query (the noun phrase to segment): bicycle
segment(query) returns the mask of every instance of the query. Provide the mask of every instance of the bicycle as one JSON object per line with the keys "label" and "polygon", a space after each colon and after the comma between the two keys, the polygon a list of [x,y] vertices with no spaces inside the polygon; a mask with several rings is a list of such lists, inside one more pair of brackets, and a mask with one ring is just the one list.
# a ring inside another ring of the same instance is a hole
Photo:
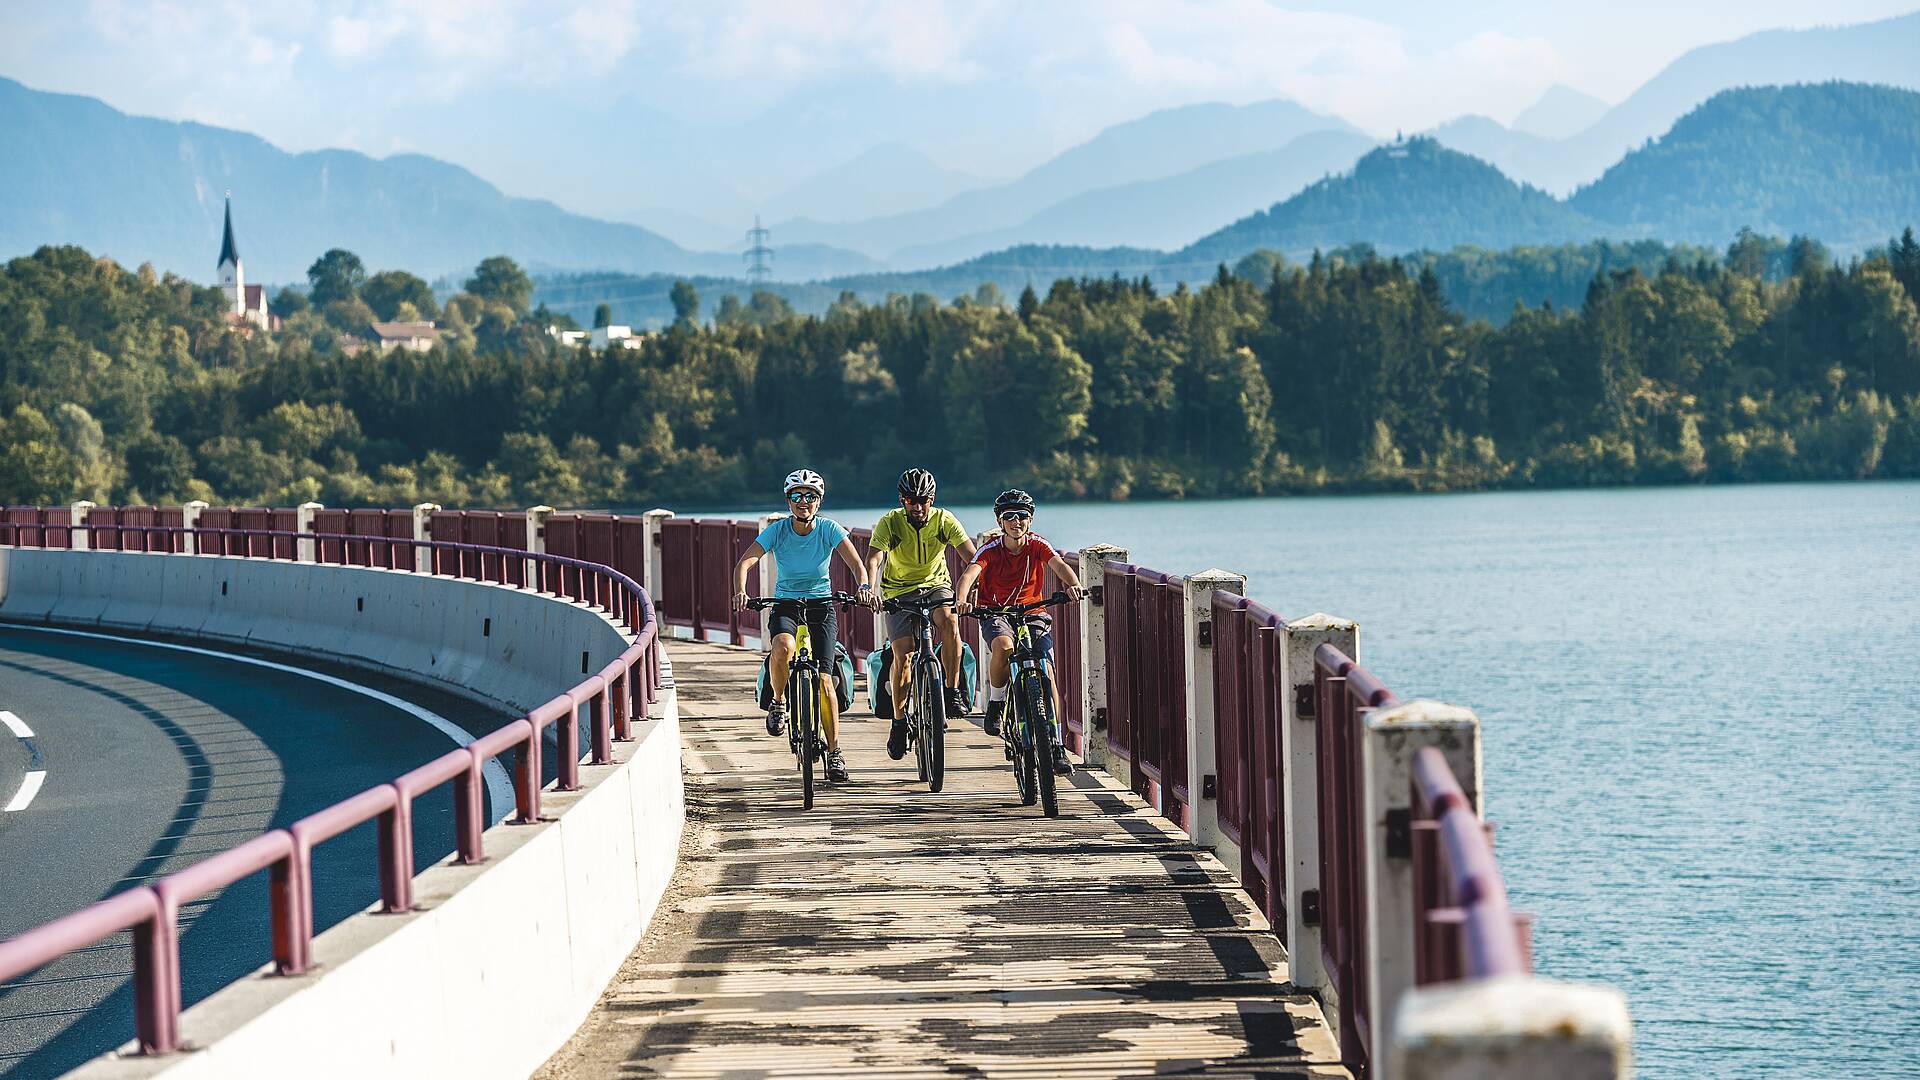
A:
{"label": "bicycle", "polygon": [[1053,768],[1053,747],[1056,736],[1051,683],[1047,661],[1026,616],[1035,611],[1073,602],[1066,592],[1056,592],[1042,600],[1025,604],[974,608],[963,616],[980,620],[994,616],[1006,616],[1013,630],[1014,648],[1009,663],[1008,694],[1000,731],[1008,761],[1013,762],[1016,786],[1023,807],[1039,801],[1045,817],[1058,817],[1056,778]]}
{"label": "bicycle", "polygon": [[791,711],[788,727],[790,747],[795,756],[801,782],[803,810],[812,810],[815,800],[814,763],[825,754],[825,742],[820,733],[821,718],[829,709],[827,695],[833,692],[827,681],[819,676],[832,669],[832,643],[828,643],[828,660],[823,663],[812,656],[809,625],[806,616],[823,605],[839,603],[844,611],[854,602],[853,596],[836,592],[827,597],[801,599],[797,598],[761,597],[749,599],[747,606],[755,611],[770,608],[783,609],[795,618],[795,650],[789,665],[788,699]]}
{"label": "bicycle", "polygon": [[884,600],[882,610],[890,612],[907,612],[915,615],[917,641],[907,703],[894,702],[895,715],[900,715],[903,704],[906,708],[908,741],[915,749],[919,777],[935,794],[942,790],[944,775],[944,735],[946,712],[944,677],[931,637],[932,611],[940,607],[950,607],[956,602],[949,597],[931,601],[912,601],[902,598]]}

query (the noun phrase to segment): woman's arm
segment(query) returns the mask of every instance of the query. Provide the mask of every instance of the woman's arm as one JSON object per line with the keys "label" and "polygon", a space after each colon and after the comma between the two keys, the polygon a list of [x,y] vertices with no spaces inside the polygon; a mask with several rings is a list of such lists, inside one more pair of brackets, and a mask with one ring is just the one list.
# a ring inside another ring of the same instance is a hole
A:
{"label": "woman's arm", "polygon": [[750,545],[736,565],[734,576],[735,580],[735,594],[732,601],[733,610],[739,611],[745,610],[750,598],[746,590],[747,574],[766,552],[757,541]]}
{"label": "woman's arm", "polygon": [[852,571],[857,582],[857,593],[863,600],[870,587],[871,573],[861,560],[857,549],[849,538],[843,538],[837,546],[836,551],[844,562]]}

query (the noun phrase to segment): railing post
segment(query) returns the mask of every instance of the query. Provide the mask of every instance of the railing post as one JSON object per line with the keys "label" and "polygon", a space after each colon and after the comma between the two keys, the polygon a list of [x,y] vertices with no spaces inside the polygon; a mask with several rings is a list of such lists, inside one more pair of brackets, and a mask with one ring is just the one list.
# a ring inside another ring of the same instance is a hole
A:
{"label": "railing post", "polygon": [[1631,1076],[1631,1019],[1624,995],[1610,987],[1517,976],[1434,985],[1414,990],[1403,997],[1392,1021],[1395,1034],[1388,1075],[1395,1080],[1450,1080],[1466,1076],[1484,1080],[1528,1080],[1541,1076],[1562,1080],[1624,1080]]}
{"label": "railing post", "polygon": [[[190,530],[197,528],[202,515],[209,505],[206,501],[194,500],[182,505],[182,524],[185,529]],[[181,534],[183,542],[183,553],[191,555],[200,553],[196,533],[188,531]]]}
{"label": "railing post", "polygon": [[[412,534],[415,541],[422,542],[431,540],[431,515],[442,509],[440,504],[424,502],[412,507]],[[423,543],[417,543],[414,548],[414,566],[417,573],[432,573],[434,568],[433,549]]]}
{"label": "railing post", "polygon": [[[546,521],[555,511],[553,507],[542,504],[526,509],[526,550],[532,554],[544,554],[546,550]],[[561,593],[565,588],[565,567],[555,566],[555,581],[546,582],[542,573],[544,564],[537,559],[523,559],[523,584],[538,591]]]}
{"label": "railing post", "polygon": [[72,527],[70,531],[70,545],[72,550],[89,550],[91,546],[90,541],[90,532],[87,524],[90,511],[96,507],[95,503],[83,499],[70,504],[70,516]]}
{"label": "railing post", "polygon": [[663,555],[662,526],[665,521],[676,516],[672,511],[657,507],[642,514],[645,575],[642,584],[658,606],[662,595]]}
{"label": "railing post", "polygon": [[1422,700],[1365,712],[1360,733],[1360,820],[1366,824],[1361,843],[1367,974],[1366,1014],[1370,1021],[1369,1061],[1387,1062],[1395,1040],[1394,1019],[1402,996],[1416,985],[1416,905],[1412,851],[1412,764],[1415,753],[1426,745],[1439,748],[1470,802],[1477,808],[1482,804],[1478,719],[1470,709]]}
{"label": "railing post", "polygon": [[1220,832],[1218,824],[1218,798],[1217,727],[1215,711],[1213,602],[1216,590],[1245,594],[1246,577],[1213,567],[1185,579],[1183,586],[1187,761],[1185,781],[1189,795],[1190,836],[1195,846],[1216,851],[1223,863],[1237,874],[1241,861],[1239,849]]}
{"label": "railing post", "polygon": [[1325,1000],[1330,984],[1323,962],[1321,930],[1320,831],[1319,771],[1314,708],[1314,653],[1320,644],[1330,644],[1352,657],[1358,657],[1358,628],[1354,622],[1319,613],[1287,623],[1282,653],[1280,756],[1281,793],[1279,810],[1283,821],[1289,973],[1293,984]]}
{"label": "railing post", "polygon": [[[317,512],[325,507],[317,502],[305,502],[296,507],[296,532],[303,534],[312,534],[315,530],[315,517]],[[317,562],[317,541],[310,539],[301,539],[297,541],[296,556],[297,561],[309,563]],[[270,553],[274,545],[270,542],[268,548]],[[372,563],[370,549],[368,563]]]}
{"label": "railing post", "polygon": [[[758,579],[758,593],[760,597],[769,598],[775,595],[778,569],[776,557],[771,553],[763,555],[757,567]],[[771,651],[771,621],[774,613],[770,607],[759,611],[759,637],[763,653]],[[788,516],[780,513],[769,513],[761,516],[759,523],[761,529]],[[728,564],[729,584],[734,571],[733,564]]]}
{"label": "railing post", "polygon": [[1086,765],[1105,768],[1110,756],[1107,751],[1109,687],[1106,642],[1110,598],[1104,595],[1105,563],[1109,561],[1125,562],[1130,555],[1125,549],[1105,544],[1092,544],[1080,548],[1078,573],[1082,584],[1090,589],[1100,588],[1094,599],[1084,610],[1081,628],[1082,681],[1080,688],[1085,744],[1082,757]]}

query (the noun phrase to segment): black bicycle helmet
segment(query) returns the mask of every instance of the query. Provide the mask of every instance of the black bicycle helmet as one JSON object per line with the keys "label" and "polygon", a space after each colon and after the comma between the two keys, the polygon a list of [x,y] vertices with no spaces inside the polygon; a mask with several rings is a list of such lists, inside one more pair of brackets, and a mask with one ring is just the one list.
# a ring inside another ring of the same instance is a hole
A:
{"label": "black bicycle helmet", "polygon": [[910,468],[901,475],[898,485],[898,492],[902,498],[916,499],[933,497],[936,489],[935,477],[929,471],[919,468]]}
{"label": "black bicycle helmet", "polygon": [[1001,493],[994,502],[994,512],[996,516],[1005,511],[1013,509],[1023,510],[1030,514],[1034,511],[1035,505],[1033,497],[1022,489],[1010,489]]}

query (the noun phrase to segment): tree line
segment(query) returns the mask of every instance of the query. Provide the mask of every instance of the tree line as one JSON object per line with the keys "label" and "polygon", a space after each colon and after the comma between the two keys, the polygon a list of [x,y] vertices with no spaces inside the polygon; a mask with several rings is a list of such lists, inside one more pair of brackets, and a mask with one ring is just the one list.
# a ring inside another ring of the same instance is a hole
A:
{"label": "tree line", "polygon": [[[774,293],[728,298],[709,320],[692,283],[673,288],[674,323],[627,349],[562,345],[548,327],[572,322],[532,308],[532,282],[505,256],[487,260],[444,302],[409,274],[367,272],[347,251],[317,259],[306,290],[274,298],[286,321],[279,333],[249,333],[228,320],[220,291],[59,246],[8,262],[0,279],[0,497],[11,503],[110,502],[372,505],[708,505],[763,500],[792,467],[818,469],[840,499],[884,499],[903,466],[929,466],[957,498],[1021,484],[1048,498],[1125,499],[1292,493],[1920,476],[1920,246],[1909,229],[1885,248],[1838,266],[1817,243],[1740,235],[1726,252],[1598,271],[1577,305],[1516,306],[1500,326],[1450,303],[1435,267],[1348,248],[1297,264],[1267,253],[1194,288],[1119,277],[1063,279],[1009,301],[991,286],[944,303],[924,293],[867,303],[847,293],[818,315],[800,315]],[[443,339],[427,353],[341,347],[367,320],[439,317]]]}

